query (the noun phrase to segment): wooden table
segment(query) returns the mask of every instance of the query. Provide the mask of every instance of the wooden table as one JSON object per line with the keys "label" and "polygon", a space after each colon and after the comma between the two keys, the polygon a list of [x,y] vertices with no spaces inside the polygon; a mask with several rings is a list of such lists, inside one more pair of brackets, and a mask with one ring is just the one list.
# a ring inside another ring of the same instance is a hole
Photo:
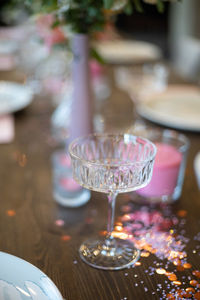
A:
{"label": "wooden table", "polygon": [[[60,206],[54,201],[52,194],[52,178],[51,155],[56,150],[51,141],[50,118],[52,111],[50,101],[38,98],[23,111],[15,115],[16,135],[13,143],[0,146],[0,197],[1,201],[0,218],[0,250],[20,257],[35,265],[47,274],[57,286],[66,300],[122,300],[166,299],[166,294],[173,294],[172,288],[178,289],[192,287],[189,280],[194,279],[200,280],[192,272],[200,269],[200,236],[196,234],[200,231],[200,197],[193,169],[194,156],[200,148],[200,139],[197,133],[186,133],[191,143],[182,195],[179,201],[171,207],[172,213],[178,221],[178,233],[190,239],[188,242],[184,241],[186,248],[188,266],[182,271],[178,271],[174,264],[158,258],[153,254],[146,254],[140,259],[141,265],[136,267],[119,271],[103,271],[95,269],[83,263],[79,257],[78,250],[80,243],[85,239],[106,229],[107,215],[107,203],[105,195],[93,192],[91,200],[85,206],[73,209]],[[110,118],[109,122],[115,124],[115,129],[123,130],[133,123],[132,103],[128,97],[121,92],[114,90],[113,100],[107,104],[107,112],[112,111],[115,106],[115,118]],[[118,197],[116,213],[116,221],[124,212],[123,207],[129,206],[129,213],[133,211],[136,207],[129,194],[125,194]],[[177,276],[176,281],[181,281],[181,286],[178,282],[171,285],[170,274],[166,275],[157,274],[157,269],[162,268],[166,269],[166,263],[169,271]],[[56,226],[56,220],[64,220],[64,226]],[[197,293],[195,299],[200,299]],[[173,297],[169,299],[184,299]],[[113,106],[112,101],[118,104]]]}

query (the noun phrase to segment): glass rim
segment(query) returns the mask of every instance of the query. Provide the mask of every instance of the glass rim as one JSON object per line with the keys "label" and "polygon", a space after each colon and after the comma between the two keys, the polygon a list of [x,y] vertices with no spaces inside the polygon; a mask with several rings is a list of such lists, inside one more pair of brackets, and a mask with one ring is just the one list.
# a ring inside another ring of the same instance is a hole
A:
{"label": "glass rim", "polygon": [[174,141],[176,141],[176,140],[182,142],[183,144],[179,146],[179,149],[181,149],[181,151],[187,151],[190,146],[190,142],[188,138],[185,134],[178,132],[172,129],[167,129],[163,130],[163,137],[167,137],[175,140]]}
{"label": "glass rim", "polygon": [[[93,133],[91,134],[90,134],[79,137],[75,139],[69,144],[68,151],[71,157],[74,159],[84,162],[84,163],[96,166],[108,166],[112,167],[127,166],[131,166],[149,162],[155,158],[157,152],[157,148],[153,142],[146,138],[127,133],[121,133],[117,134],[107,133],[109,134],[103,133],[104,134],[98,133]],[[148,159],[132,162],[115,164],[110,163],[110,164],[94,162],[82,158],[73,153],[73,147],[76,143],[81,141],[82,140],[96,137],[98,138],[125,137],[123,136],[127,136],[140,139],[144,141],[152,146],[153,152]]]}

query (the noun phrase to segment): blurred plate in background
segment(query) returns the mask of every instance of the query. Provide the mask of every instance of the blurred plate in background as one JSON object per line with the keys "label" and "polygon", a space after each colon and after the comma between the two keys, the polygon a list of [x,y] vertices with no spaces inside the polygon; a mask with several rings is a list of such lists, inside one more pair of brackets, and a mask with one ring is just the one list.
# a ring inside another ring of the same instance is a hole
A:
{"label": "blurred plate in background", "polygon": [[1,81],[0,82],[0,115],[15,112],[24,108],[30,104],[32,100],[33,96],[33,92],[32,92],[31,88],[25,85],[13,82]]}
{"label": "blurred plate in background", "polygon": [[140,41],[122,40],[115,40],[111,41],[102,41],[102,42],[95,45],[97,50],[102,57],[106,62],[115,64],[124,63],[141,63],[151,61],[159,60],[162,56],[161,50],[157,46],[150,43]]}
{"label": "blurred plate in background", "polygon": [[187,130],[194,131],[200,131],[200,89],[194,86],[178,85],[172,85],[167,88],[164,92],[152,94],[143,101],[137,105],[137,112],[143,117],[151,121],[159,124],[177,129]]}

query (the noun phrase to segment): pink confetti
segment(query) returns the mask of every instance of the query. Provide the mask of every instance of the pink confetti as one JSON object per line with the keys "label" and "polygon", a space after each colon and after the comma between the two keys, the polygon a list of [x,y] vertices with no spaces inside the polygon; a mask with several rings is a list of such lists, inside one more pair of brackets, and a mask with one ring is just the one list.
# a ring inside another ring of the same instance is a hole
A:
{"label": "pink confetti", "polygon": [[55,222],[55,226],[56,225],[60,227],[63,226],[65,222],[63,222],[65,221],[61,219],[57,219]]}

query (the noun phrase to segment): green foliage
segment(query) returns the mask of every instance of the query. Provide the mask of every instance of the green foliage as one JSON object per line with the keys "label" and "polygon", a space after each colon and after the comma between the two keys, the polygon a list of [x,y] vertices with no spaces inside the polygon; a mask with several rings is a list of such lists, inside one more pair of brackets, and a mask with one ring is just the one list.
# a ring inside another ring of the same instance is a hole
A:
{"label": "green foliage", "polygon": [[157,7],[158,11],[162,13],[164,10],[164,4],[162,0],[157,0]]}
{"label": "green foliage", "polygon": [[111,9],[112,5],[113,7],[114,0],[105,0],[103,1],[104,5],[104,8],[107,9]]}
{"label": "green foliage", "polygon": [[[101,31],[107,21],[108,16],[105,14],[105,10],[112,14],[121,12],[121,10],[117,11],[118,10],[113,9],[116,3],[120,3],[120,0],[23,0],[10,0],[15,6],[16,4],[20,5],[24,4],[30,12],[35,13],[53,13],[58,16],[58,19],[53,26],[57,26],[60,22],[70,26],[73,31],[79,33],[91,33],[97,31]],[[127,0],[127,2],[122,9],[125,13],[130,14],[132,13],[134,9],[140,12],[143,12],[143,5],[142,7],[143,0]],[[157,0],[156,5],[159,12],[163,12],[164,8],[164,4],[163,0]]]}
{"label": "green foliage", "polygon": [[89,33],[102,30],[106,21],[104,11],[103,13],[103,9],[104,5],[103,0],[94,1],[96,0],[83,0],[81,1],[77,0],[73,0],[73,5],[63,12],[63,16],[65,24],[69,24],[74,32],[83,33]]}

